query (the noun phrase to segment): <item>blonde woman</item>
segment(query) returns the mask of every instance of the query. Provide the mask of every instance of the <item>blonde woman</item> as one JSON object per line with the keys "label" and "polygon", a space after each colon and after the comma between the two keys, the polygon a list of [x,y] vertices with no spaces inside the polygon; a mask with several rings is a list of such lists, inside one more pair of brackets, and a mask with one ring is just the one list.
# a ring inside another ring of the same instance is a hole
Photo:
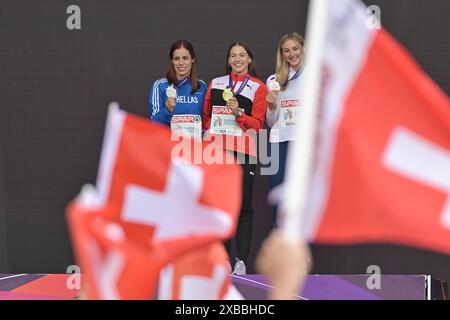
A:
{"label": "blonde woman", "polygon": [[[269,180],[270,190],[283,183],[285,172],[286,155],[289,147],[289,142],[294,140],[294,128],[301,123],[300,115],[299,111],[303,108],[302,101],[300,94],[300,89],[303,80],[304,64],[304,38],[294,31],[285,35],[281,38],[277,50],[276,73],[267,79],[268,95],[265,97],[268,105],[266,116],[266,123],[271,129],[269,141],[269,150],[279,150],[278,154],[274,152],[271,153],[272,159],[272,166],[278,164],[278,171],[276,174],[269,176]],[[273,207],[274,219],[274,224],[276,227],[277,213],[277,206]]]}

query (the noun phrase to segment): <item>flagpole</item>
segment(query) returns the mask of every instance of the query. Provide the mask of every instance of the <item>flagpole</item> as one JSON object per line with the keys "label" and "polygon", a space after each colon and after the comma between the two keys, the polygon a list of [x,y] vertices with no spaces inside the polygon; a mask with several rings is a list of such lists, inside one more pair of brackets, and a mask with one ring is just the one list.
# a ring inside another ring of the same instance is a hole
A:
{"label": "flagpole", "polygon": [[287,155],[287,165],[285,177],[284,202],[281,203],[284,214],[281,224],[283,234],[290,240],[295,241],[301,236],[300,232],[303,222],[303,217],[307,199],[313,157],[316,132],[322,69],[323,51],[325,43],[327,24],[327,5],[329,0],[310,0],[305,41],[306,42],[305,57],[305,64],[307,68],[304,77],[303,95],[304,99],[303,107],[301,111],[300,124],[296,126],[295,133],[296,140],[292,142]]}

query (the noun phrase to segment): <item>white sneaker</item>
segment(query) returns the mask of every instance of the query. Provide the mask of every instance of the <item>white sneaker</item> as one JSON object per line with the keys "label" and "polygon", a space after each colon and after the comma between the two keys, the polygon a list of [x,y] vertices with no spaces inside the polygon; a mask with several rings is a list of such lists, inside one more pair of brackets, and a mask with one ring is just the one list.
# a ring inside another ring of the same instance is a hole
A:
{"label": "white sneaker", "polygon": [[246,275],[246,268],[245,263],[241,260],[237,258],[236,257],[236,261],[233,272],[232,274],[237,275]]}

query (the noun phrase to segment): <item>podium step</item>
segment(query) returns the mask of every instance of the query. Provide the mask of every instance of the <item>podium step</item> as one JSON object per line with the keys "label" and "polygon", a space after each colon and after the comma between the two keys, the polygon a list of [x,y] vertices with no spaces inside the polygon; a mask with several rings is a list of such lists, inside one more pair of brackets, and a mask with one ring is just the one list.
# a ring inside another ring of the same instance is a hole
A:
{"label": "podium step", "polygon": [[[428,275],[378,275],[379,279],[374,275],[308,275],[303,289],[296,297],[301,300],[447,300],[447,284]],[[232,275],[233,283],[246,300],[262,300],[266,299],[267,292],[273,288],[264,276],[260,275],[250,275],[240,276]]]}

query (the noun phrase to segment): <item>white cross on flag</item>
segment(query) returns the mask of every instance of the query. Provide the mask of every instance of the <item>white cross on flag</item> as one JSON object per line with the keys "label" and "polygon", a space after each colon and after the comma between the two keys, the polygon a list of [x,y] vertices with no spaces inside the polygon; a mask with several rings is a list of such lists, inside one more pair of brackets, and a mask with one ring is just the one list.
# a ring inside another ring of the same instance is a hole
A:
{"label": "white cross on flag", "polygon": [[[182,256],[203,248],[208,249],[212,244],[231,237],[235,229],[241,201],[241,168],[235,164],[195,164],[193,157],[195,153],[184,152],[181,156],[173,155],[172,151],[177,142],[172,142],[170,130],[119,110],[111,109],[108,117],[95,194],[93,198],[94,205],[87,206],[78,198],[69,207],[69,222],[77,258],[89,285],[89,298],[111,299],[144,299],[155,298],[160,269]],[[194,139],[185,139],[181,142],[202,153],[202,143]],[[218,265],[225,265],[226,260],[219,254]]]}
{"label": "white cross on flag", "polygon": [[324,76],[322,88],[318,140],[315,156],[315,164],[305,217],[303,231],[311,240],[322,243],[355,243],[370,242],[393,243],[424,248],[450,254],[450,105],[448,97],[420,68],[409,54],[383,29],[371,30],[367,25],[366,7],[358,0],[328,1],[327,35],[323,60]]}

